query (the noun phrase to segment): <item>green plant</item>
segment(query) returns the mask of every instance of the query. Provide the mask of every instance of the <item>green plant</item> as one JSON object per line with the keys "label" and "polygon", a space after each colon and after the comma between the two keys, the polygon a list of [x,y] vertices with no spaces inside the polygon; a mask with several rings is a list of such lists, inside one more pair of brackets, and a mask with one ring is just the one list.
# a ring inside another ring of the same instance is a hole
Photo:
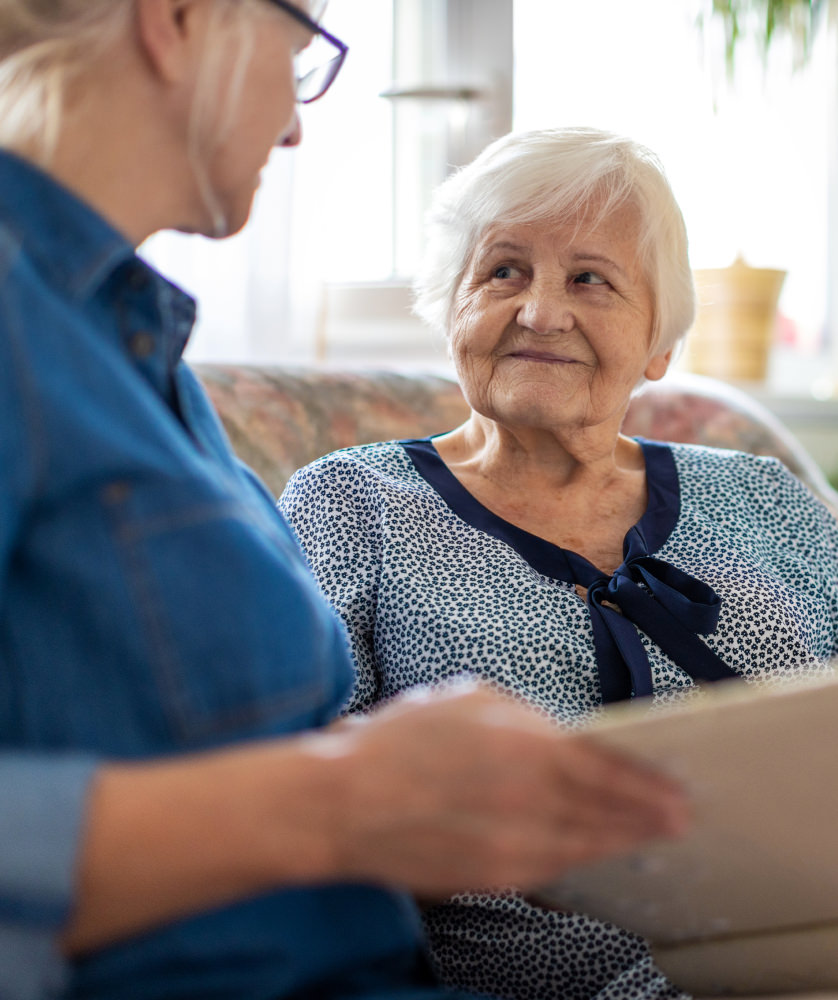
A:
{"label": "green plant", "polygon": [[738,46],[747,39],[755,40],[765,58],[773,41],[778,34],[788,34],[793,40],[797,64],[803,64],[808,56],[813,38],[829,6],[834,4],[836,0],[709,0],[711,16],[724,24],[726,60],[729,73],[733,73]]}

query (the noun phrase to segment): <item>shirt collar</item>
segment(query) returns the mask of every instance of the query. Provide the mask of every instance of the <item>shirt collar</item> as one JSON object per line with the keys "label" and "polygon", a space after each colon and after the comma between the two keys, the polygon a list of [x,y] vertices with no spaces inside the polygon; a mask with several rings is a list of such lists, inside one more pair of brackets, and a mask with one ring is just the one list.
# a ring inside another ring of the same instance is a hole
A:
{"label": "shirt collar", "polygon": [[25,251],[54,283],[71,296],[83,300],[91,297],[119,264],[134,256],[134,251],[129,242],[104,219],[74,194],[36,166],[6,150],[0,150],[0,210],[4,226],[11,231]]}

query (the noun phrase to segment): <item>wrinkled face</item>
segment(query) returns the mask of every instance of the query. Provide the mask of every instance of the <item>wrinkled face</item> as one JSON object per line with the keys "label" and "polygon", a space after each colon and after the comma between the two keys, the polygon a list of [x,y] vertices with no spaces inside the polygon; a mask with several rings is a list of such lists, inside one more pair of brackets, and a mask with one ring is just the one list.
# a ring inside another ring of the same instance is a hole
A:
{"label": "wrinkled face", "polygon": [[[208,181],[225,219],[227,234],[238,231],[247,220],[260,179],[260,173],[275,145],[294,146],[300,141],[300,129],[295,97],[294,57],[312,40],[310,32],[278,7],[265,3],[256,8],[252,51],[246,65],[241,91],[230,123],[215,123],[224,136],[214,149],[209,165]],[[231,51],[225,79],[230,79],[234,71],[237,52]]]}
{"label": "wrinkled face", "polygon": [[497,225],[488,228],[476,244],[455,298],[450,329],[450,348],[465,395],[474,410],[510,428],[574,430],[610,423],[617,432],[632,391],[643,378],[658,379],[665,373],[670,354],[652,354],[650,348],[654,306],[652,290],[638,259],[638,212],[626,204],[597,225],[593,209],[580,222]]}

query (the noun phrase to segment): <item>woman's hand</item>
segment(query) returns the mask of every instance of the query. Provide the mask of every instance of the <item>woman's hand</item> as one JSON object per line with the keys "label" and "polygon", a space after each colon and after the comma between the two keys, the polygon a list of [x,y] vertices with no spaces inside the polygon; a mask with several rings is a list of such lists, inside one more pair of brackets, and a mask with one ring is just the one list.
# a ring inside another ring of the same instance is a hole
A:
{"label": "woman's hand", "polygon": [[468,682],[444,691],[416,690],[364,719],[351,720],[336,729],[334,747],[345,773],[341,794],[336,867],[342,876],[401,885],[420,895],[445,895],[468,888],[507,886],[532,889],[560,875],[567,867],[633,848],[651,837],[684,833],[688,821],[685,800],[670,782],[628,762],[581,736],[564,734],[524,705]]}
{"label": "woman's hand", "polygon": [[688,820],[684,799],[667,781],[616,757],[583,737],[565,735],[525,706],[469,682],[443,691],[416,690],[366,717],[340,721],[327,729],[298,736],[159,761],[103,765],[93,784],[79,860],[77,900],[63,939],[67,954],[81,954],[179,917],[278,887],[340,881],[363,881],[406,888],[418,894],[438,896],[469,888],[508,885],[533,889],[573,865],[634,847],[649,837],[682,833]]}

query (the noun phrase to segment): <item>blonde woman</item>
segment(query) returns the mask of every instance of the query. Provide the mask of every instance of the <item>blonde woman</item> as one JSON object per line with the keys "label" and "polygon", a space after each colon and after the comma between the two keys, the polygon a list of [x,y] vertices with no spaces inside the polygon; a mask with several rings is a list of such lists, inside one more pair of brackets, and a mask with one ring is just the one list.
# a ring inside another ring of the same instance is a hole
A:
{"label": "blonde woman", "polygon": [[415,911],[404,890],[440,895],[477,882],[535,884],[573,864],[683,827],[683,800],[665,783],[578,740],[560,738],[526,710],[473,687],[404,699],[362,727],[330,725],[351,686],[351,668],[340,633],[269,496],[231,454],[201,390],[180,358],[194,318],[194,303],[136,256],[134,247],[160,227],[223,236],[243,226],[269,150],[300,142],[297,102],[321,97],[336,75],[347,50],[319,24],[320,5],[261,0],[0,0],[0,734],[0,995],[6,1000],[176,1000],[443,996],[428,968]]}

